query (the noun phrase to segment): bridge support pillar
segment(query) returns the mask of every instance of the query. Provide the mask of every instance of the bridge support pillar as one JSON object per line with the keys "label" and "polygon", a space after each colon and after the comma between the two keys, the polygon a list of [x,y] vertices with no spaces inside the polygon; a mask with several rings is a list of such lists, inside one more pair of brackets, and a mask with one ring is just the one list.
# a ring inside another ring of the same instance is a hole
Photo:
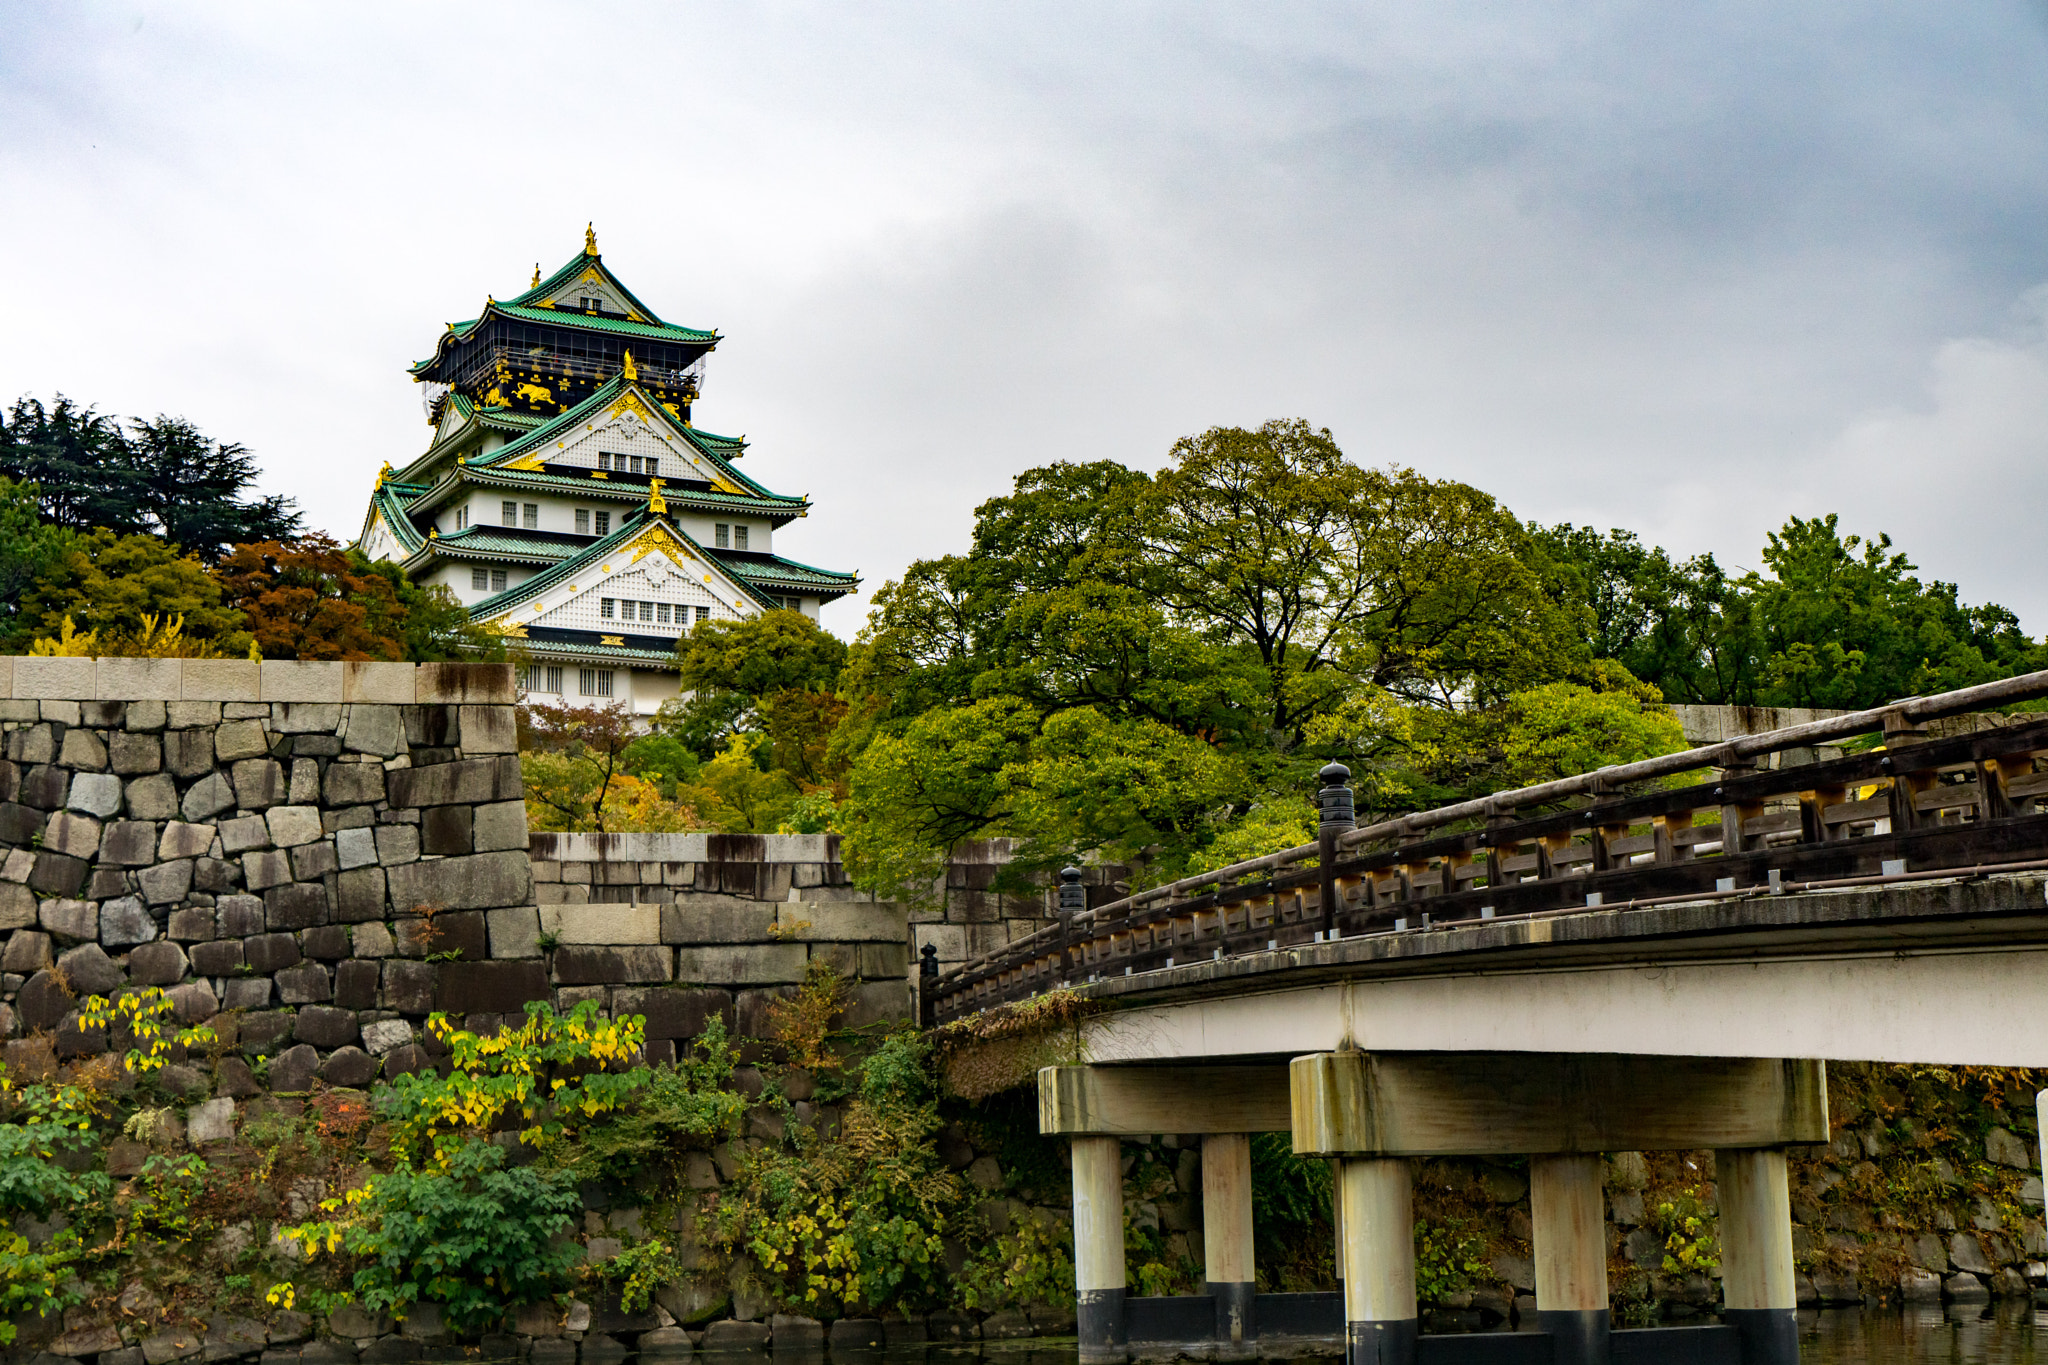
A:
{"label": "bridge support pillar", "polygon": [[1533,1156],[1530,1169],[1530,1193],[1534,1246],[1538,1323],[1552,1337],[1554,1365],[1606,1365],[1610,1358],[1610,1318],[1606,1266],[1606,1231],[1603,1202],[1604,1159],[1595,1153]]}
{"label": "bridge support pillar", "polygon": [[1787,1159],[1782,1149],[1722,1149],[1715,1152],[1724,1297],[1724,1319],[1742,1333],[1744,1365],[1796,1365],[1799,1358]]}
{"label": "bridge support pillar", "polygon": [[1116,1136],[1086,1135],[1071,1138],[1078,1350],[1083,1362],[1123,1362],[1127,1356],[1125,1319],[1126,1269],[1124,1249],[1121,1143]]}
{"label": "bridge support pillar", "polygon": [[1228,1355],[1238,1354],[1257,1340],[1255,1308],[1256,1281],[1251,1184],[1250,1138],[1243,1133],[1207,1134],[1202,1139],[1201,1155],[1205,1274],[1208,1291],[1216,1300],[1218,1348]]}
{"label": "bridge support pillar", "polygon": [[1347,1365],[1414,1365],[1419,1327],[1415,1279],[1411,1173],[1406,1158],[1346,1157],[1338,1162],[1337,1178],[1341,1236],[1339,1272],[1342,1278],[1346,1320]]}

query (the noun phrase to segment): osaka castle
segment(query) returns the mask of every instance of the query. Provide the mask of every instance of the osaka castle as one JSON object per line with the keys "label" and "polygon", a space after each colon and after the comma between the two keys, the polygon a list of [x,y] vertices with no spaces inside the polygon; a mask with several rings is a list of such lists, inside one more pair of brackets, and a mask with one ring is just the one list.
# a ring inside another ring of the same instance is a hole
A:
{"label": "osaka castle", "polygon": [[534,700],[623,705],[644,715],[678,694],[676,643],[699,622],[789,609],[816,618],[821,605],[856,589],[856,575],[812,567],[775,553],[776,532],[809,512],[807,498],[774,493],[738,470],[746,442],[697,429],[691,416],[718,333],[665,323],[606,267],[590,231],[582,252],[508,302],[489,298],[477,318],[447,325],[430,356],[412,366],[433,431],[425,452],[400,469],[384,464],[356,544],[369,558],[395,560],[415,583],[448,587],[477,621],[505,635],[524,661],[523,686]]}

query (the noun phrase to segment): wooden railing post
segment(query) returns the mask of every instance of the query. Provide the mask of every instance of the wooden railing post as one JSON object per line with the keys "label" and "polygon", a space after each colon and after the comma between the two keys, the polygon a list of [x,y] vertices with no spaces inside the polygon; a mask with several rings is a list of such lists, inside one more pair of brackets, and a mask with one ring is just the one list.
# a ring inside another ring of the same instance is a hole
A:
{"label": "wooden railing post", "polygon": [[928,942],[922,947],[919,969],[919,983],[918,1002],[921,1028],[928,1030],[936,1026],[936,1005],[935,990],[940,972],[937,947]]}
{"label": "wooden railing post", "polygon": [[1336,929],[1339,894],[1335,866],[1339,853],[1339,835],[1356,827],[1354,793],[1349,785],[1350,771],[1344,764],[1332,762],[1320,771],[1318,846],[1322,931],[1326,939],[1332,937]]}
{"label": "wooden railing post", "polygon": [[1083,873],[1078,867],[1068,866],[1059,873],[1058,910],[1060,957],[1060,983],[1065,986],[1071,979],[1071,946],[1074,917],[1086,909],[1086,889],[1082,883]]}

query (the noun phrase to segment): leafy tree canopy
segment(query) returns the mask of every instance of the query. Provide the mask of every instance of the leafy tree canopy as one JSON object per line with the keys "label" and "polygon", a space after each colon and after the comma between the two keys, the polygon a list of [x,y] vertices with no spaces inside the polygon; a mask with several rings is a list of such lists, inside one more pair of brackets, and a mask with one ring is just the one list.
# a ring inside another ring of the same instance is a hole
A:
{"label": "leafy tree canopy", "polygon": [[53,531],[57,551],[21,596],[12,647],[24,647],[30,638],[58,638],[68,617],[79,631],[97,632],[108,643],[145,634],[145,616],[165,623],[181,617],[184,638],[207,643],[226,656],[245,656],[251,640],[245,617],[204,564],[159,537],[145,534],[120,535],[101,529],[87,532]]}

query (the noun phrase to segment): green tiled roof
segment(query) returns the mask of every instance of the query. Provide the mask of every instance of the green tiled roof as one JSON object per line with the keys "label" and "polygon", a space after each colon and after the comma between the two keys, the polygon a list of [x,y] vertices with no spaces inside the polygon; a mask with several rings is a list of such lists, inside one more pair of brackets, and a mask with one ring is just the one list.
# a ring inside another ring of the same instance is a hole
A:
{"label": "green tiled roof", "polygon": [[708,446],[711,453],[716,453],[727,459],[738,459],[744,453],[747,443],[744,437],[733,437],[716,435],[691,426],[688,430],[693,439],[699,443],[700,447]]}
{"label": "green tiled roof", "polygon": [[402,548],[410,553],[426,543],[427,539],[416,530],[405,511],[405,504],[409,499],[406,494],[414,487],[387,480],[375,490],[372,500],[373,513],[380,513]]}
{"label": "green tiled roof", "polygon": [[635,647],[527,639],[523,637],[516,637],[508,642],[511,648],[523,650],[538,658],[561,656],[642,664],[665,665],[672,670],[677,670],[677,656],[673,650],[653,650]]}
{"label": "green tiled roof", "polygon": [[585,269],[595,264],[599,270],[638,312],[657,324],[662,324],[658,315],[637,298],[617,275],[602,264],[602,256],[579,251],[575,256],[538,284],[510,301],[513,305],[529,307],[537,305],[582,274]]}
{"label": "green tiled roof", "polygon": [[437,341],[435,353],[408,368],[415,373],[428,369],[439,359],[446,345],[461,340],[495,313],[513,320],[548,324],[627,337],[659,341],[673,344],[714,346],[721,338],[716,332],[593,315],[572,310],[527,307],[493,300],[479,317],[453,324]]}
{"label": "green tiled roof", "polygon": [[523,534],[505,534],[510,529],[483,525],[473,525],[434,539],[434,545],[442,555],[453,558],[500,559],[525,559],[545,563],[551,563],[581,550],[588,541],[587,537],[531,532]]}
{"label": "green tiled roof", "polygon": [[[547,591],[629,543],[643,531],[654,514],[644,513],[626,516],[615,530],[527,581],[470,606],[471,617],[481,619],[506,610]],[[708,560],[712,556],[687,533],[665,518],[660,519],[683,542]],[[774,605],[734,570],[727,572],[766,609]]]}
{"label": "green tiled roof", "polygon": [[827,589],[842,592],[852,591],[859,583],[858,575],[821,569],[773,555],[768,562],[740,560],[711,549],[705,553],[734,576],[756,583],[791,588]]}

